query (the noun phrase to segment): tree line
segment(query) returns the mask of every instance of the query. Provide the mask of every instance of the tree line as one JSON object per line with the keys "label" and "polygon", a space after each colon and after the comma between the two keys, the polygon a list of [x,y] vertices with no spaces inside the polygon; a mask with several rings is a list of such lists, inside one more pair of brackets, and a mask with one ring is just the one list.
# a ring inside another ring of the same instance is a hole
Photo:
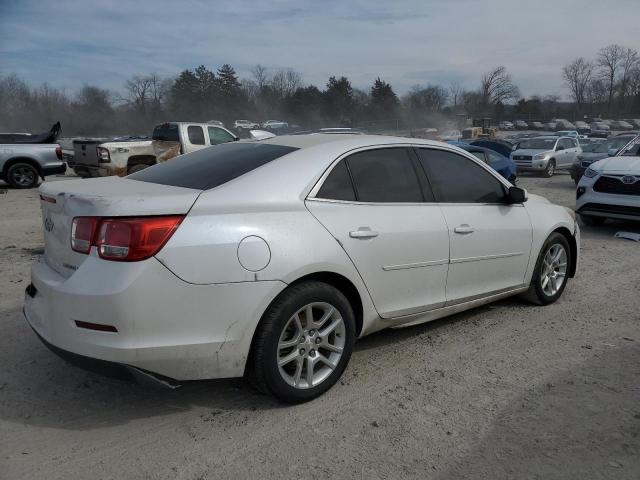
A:
{"label": "tree line", "polygon": [[248,78],[239,78],[233,66],[226,64],[214,70],[203,65],[182,71],[176,77],[162,77],[155,73],[133,76],[125,82],[121,91],[117,92],[89,84],[72,93],[46,84],[31,86],[15,75],[0,76],[0,131],[38,131],[46,128],[56,121],[61,121],[65,135],[149,134],[154,125],[163,121],[197,121],[220,120],[230,127],[237,118],[261,121],[272,119],[286,120],[302,129],[342,126],[363,127],[375,130],[439,126],[456,114],[502,118],[549,118],[556,115],[574,119],[585,114],[621,115],[640,111],[640,64],[636,50],[611,44],[600,50],[593,61],[577,58],[562,68],[562,77],[573,101],[563,103],[558,95],[523,97],[506,67],[498,65],[482,75],[475,89],[465,89],[459,83],[416,85],[400,98],[390,84],[378,76],[366,91],[353,86],[346,76],[330,76],[322,87],[305,83],[301,74],[293,69],[270,70],[261,65],[254,66]]}

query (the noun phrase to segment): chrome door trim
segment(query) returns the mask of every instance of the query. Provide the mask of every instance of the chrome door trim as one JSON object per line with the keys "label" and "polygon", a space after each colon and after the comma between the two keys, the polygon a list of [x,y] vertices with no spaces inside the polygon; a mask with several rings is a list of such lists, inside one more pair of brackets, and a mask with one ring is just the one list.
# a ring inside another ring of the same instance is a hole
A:
{"label": "chrome door trim", "polygon": [[412,263],[395,265],[385,266],[382,267],[382,270],[386,271],[390,271],[406,269],[417,268],[432,266],[445,265],[449,263],[449,259],[441,259],[443,260],[438,260]]}
{"label": "chrome door trim", "polygon": [[476,261],[488,260],[518,256],[524,255],[524,252],[512,252],[514,253],[497,254],[481,256],[473,257],[467,257],[463,258],[451,259],[449,263],[454,264],[458,263],[462,263]]}

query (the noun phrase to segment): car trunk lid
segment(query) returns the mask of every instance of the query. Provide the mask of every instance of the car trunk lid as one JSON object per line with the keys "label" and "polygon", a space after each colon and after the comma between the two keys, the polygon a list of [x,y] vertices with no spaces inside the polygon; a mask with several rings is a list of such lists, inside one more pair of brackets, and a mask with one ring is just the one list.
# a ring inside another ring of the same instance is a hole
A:
{"label": "car trunk lid", "polygon": [[68,279],[88,256],[71,249],[71,230],[73,218],[81,216],[122,217],[186,214],[200,194],[201,190],[155,184],[116,177],[106,177],[83,181],[75,180],[56,182],[46,182],[40,188],[40,195],[45,245],[44,257],[47,264],[62,276]]}

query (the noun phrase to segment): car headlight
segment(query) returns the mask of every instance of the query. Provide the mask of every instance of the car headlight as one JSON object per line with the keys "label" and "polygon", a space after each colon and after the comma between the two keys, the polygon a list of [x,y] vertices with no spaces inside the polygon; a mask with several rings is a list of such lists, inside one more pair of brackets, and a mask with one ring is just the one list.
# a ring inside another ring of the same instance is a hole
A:
{"label": "car headlight", "polygon": [[545,154],[538,154],[533,157],[537,160],[545,160],[547,158],[548,154],[544,153]]}
{"label": "car headlight", "polygon": [[584,173],[584,177],[585,176],[588,178],[592,178],[598,175],[599,173],[599,172],[589,167],[589,169],[588,167]]}

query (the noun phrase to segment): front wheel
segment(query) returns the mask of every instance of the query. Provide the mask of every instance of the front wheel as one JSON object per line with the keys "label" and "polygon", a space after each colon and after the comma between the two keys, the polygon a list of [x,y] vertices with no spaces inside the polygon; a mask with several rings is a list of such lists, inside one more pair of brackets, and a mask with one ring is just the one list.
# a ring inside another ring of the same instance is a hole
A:
{"label": "front wheel", "polygon": [[350,358],[355,340],[355,319],[350,303],[339,290],[323,282],[311,281],[291,286],[276,299],[264,315],[253,342],[248,369],[248,377],[258,389],[288,403],[301,403],[317,397],[332,387],[341,376]]}
{"label": "front wheel", "polygon": [[549,161],[543,175],[548,178],[552,177],[554,175],[556,166],[554,160],[549,160]]}
{"label": "front wheel", "polygon": [[540,305],[547,305],[553,303],[559,299],[563,292],[567,282],[569,269],[572,260],[571,255],[571,251],[567,239],[561,233],[553,232],[545,242],[540,252],[533,275],[529,289],[524,295],[527,300]]}

